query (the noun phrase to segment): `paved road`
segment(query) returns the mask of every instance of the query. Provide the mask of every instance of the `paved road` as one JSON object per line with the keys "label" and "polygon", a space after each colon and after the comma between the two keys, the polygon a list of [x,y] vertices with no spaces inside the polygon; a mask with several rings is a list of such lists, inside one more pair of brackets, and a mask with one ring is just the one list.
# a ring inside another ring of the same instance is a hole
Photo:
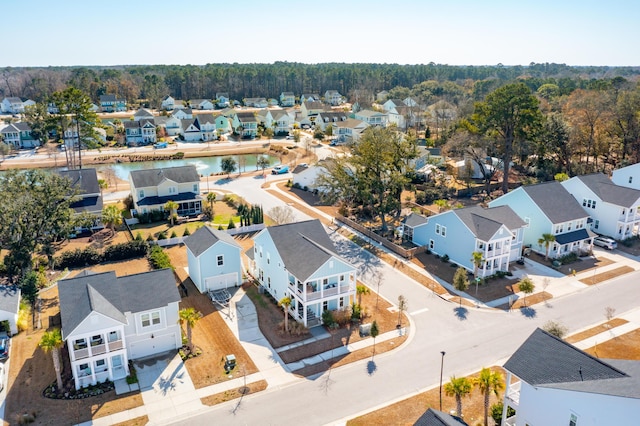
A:
{"label": "paved road", "polygon": [[[640,305],[640,292],[635,291],[633,283],[640,278],[640,272],[632,273],[606,283],[586,288],[570,295],[561,297],[527,310],[507,313],[471,308],[460,308],[433,295],[426,289],[341,237],[332,235],[338,242],[339,252],[357,264],[365,281],[370,284],[371,273],[381,273],[384,279],[379,292],[393,303],[401,293],[407,297],[415,334],[412,340],[402,349],[339,368],[318,378],[302,381],[283,388],[269,390],[246,398],[239,409],[232,413],[235,402],[220,405],[190,419],[189,423],[194,425],[225,424],[289,424],[299,423],[317,425],[336,423],[344,418],[414,392],[438,385],[441,359],[440,351],[446,351],[444,362],[445,377],[468,374],[486,366],[502,364],[529,335],[534,329],[551,319],[559,321],[572,331],[603,320],[605,307],[612,306],[619,315]],[[258,202],[264,205],[276,205],[283,203],[263,192],[259,196],[254,182],[238,179],[234,184],[234,190],[251,202]]]}

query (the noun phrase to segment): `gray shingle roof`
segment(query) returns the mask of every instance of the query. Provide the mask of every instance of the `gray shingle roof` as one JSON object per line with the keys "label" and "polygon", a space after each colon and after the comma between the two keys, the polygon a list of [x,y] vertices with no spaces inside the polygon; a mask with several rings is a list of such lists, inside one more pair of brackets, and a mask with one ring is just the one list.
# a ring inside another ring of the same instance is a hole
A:
{"label": "gray shingle roof", "polygon": [[553,223],[561,223],[578,219],[582,219],[588,216],[572,195],[564,188],[560,182],[554,181],[534,185],[519,187],[527,193],[530,197],[549,219]]}
{"label": "gray shingle roof", "polygon": [[133,183],[136,188],[152,187],[160,184],[164,179],[168,179],[178,183],[199,182],[200,178],[198,174],[195,166],[191,165],[167,168],[139,170],[130,172]]}
{"label": "gray shingle roof", "polygon": [[101,214],[103,206],[103,200],[98,181],[96,169],[82,169],[78,170],[60,171],[59,174],[71,180],[73,186],[79,189],[81,198],[69,206],[77,212],[87,211],[96,214]]}
{"label": "gray shingle roof", "polygon": [[233,237],[226,232],[214,229],[208,226],[204,226],[200,228],[185,240],[185,244],[187,247],[196,257],[199,256],[219,241],[222,241],[240,249],[240,247]]}
{"label": "gray shingle roof", "polygon": [[298,279],[303,282],[332,257],[340,258],[335,252],[335,248],[320,221],[316,219],[306,221],[274,226],[266,228],[274,243],[284,263],[284,267]]}
{"label": "gray shingle roof", "polygon": [[197,119],[200,124],[207,123],[215,124],[215,119],[213,115],[214,114],[201,114],[196,116],[196,121]]}
{"label": "gray shingle roof", "polygon": [[510,230],[514,230],[527,225],[509,206],[502,206],[485,209],[479,206],[467,207],[469,208],[455,209],[453,211],[468,228],[480,239],[488,242],[503,224]]}
{"label": "gray shingle roof", "polygon": [[640,197],[640,191],[635,189],[625,187],[614,184],[605,174],[599,173],[584,175],[575,177],[580,180],[602,200],[615,205],[630,208]]}
{"label": "gray shingle roof", "polygon": [[610,360],[606,361],[595,358],[570,344],[538,328],[531,335],[516,351],[503,367],[530,385],[636,398],[640,398],[640,361],[631,361],[623,362]]}
{"label": "gray shingle roof", "polygon": [[425,224],[428,222],[428,218],[424,216],[415,213],[411,213],[411,214],[403,219],[402,223],[406,226],[413,228],[420,225]]}
{"label": "gray shingle roof", "polygon": [[414,426],[467,426],[467,423],[458,417],[453,416],[444,412],[429,408],[414,424]]}
{"label": "gray shingle roof", "polygon": [[141,108],[133,114],[136,117],[153,117],[153,115],[149,110],[142,108]]}
{"label": "gray shingle roof", "polygon": [[237,112],[236,114],[240,122],[257,122],[256,115],[252,112]]}
{"label": "gray shingle roof", "polygon": [[20,290],[17,288],[19,287],[2,285],[0,288],[0,310],[2,311],[9,312],[14,314],[18,313],[19,309],[20,295]]}
{"label": "gray shingle roof", "polygon": [[171,269],[163,269],[118,278],[114,271],[95,274],[91,273],[79,275],[73,278],[60,281],[58,285],[63,336],[66,338],[91,312],[97,312],[126,324],[126,312],[135,313],[163,307],[169,304],[180,300],[175,278]]}

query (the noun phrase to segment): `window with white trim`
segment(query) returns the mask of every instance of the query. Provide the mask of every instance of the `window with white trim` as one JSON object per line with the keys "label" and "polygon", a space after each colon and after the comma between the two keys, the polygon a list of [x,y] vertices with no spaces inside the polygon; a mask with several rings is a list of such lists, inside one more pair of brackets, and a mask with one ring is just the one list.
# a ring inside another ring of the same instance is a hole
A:
{"label": "window with white trim", "polygon": [[435,226],[435,233],[438,235],[440,235],[440,226],[441,225],[437,224]]}
{"label": "window with white trim", "polygon": [[434,240],[430,239],[432,240],[429,240],[429,249],[432,250],[434,249]]}
{"label": "window with white trim", "polygon": [[578,420],[577,415],[573,414],[571,414],[570,417],[569,426],[577,426],[578,424]]}
{"label": "window with white trim", "polygon": [[199,193],[198,186],[198,184],[193,184],[193,192],[195,193]]}
{"label": "window with white trim", "polygon": [[147,327],[160,324],[160,313],[159,311],[155,311],[153,312],[141,314],[140,318],[141,318],[142,327]]}
{"label": "window with white trim", "polygon": [[171,187],[168,188],[169,194],[173,194],[177,193],[176,187],[171,186]]}
{"label": "window with white trim", "polygon": [[447,227],[443,226],[441,228],[441,235],[442,237],[446,237],[446,228]]}
{"label": "window with white trim", "polygon": [[222,255],[218,255],[217,258],[217,266],[223,266],[224,264],[224,256]]}
{"label": "window with white trim", "polygon": [[144,196],[144,190],[140,189],[142,190],[139,190],[139,197],[140,199],[144,198],[145,194]]}

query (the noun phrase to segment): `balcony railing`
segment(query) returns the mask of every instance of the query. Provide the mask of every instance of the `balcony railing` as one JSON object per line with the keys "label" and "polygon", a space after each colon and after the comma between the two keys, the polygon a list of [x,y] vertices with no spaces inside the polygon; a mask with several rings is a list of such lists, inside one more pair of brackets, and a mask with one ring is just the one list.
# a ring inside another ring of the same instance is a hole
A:
{"label": "balcony railing", "polygon": [[113,342],[108,342],[109,351],[113,351],[122,349],[123,347],[123,342],[120,338],[120,340],[112,341]]}
{"label": "balcony railing", "polygon": [[106,343],[97,343],[85,348],[78,348],[73,351],[74,357],[76,360],[106,353],[107,352],[123,349],[123,340],[121,339],[119,340],[113,341]]}
{"label": "balcony railing", "polygon": [[515,407],[516,409],[519,404],[519,398],[520,394],[521,382],[517,382],[509,386],[508,393],[506,394],[506,398],[510,400],[514,404],[510,404]]}
{"label": "balcony railing", "polygon": [[98,344],[94,345],[91,346],[91,354],[93,355],[97,355],[102,354],[107,352],[107,348],[105,344],[103,342],[102,344]]}
{"label": "balcony railing", "polygon": [[80,359],[85,358],[89,356],[89,349],[87,348],[83,348],[79,349],[75,349],[74,352],[74,358],[76,359]]}

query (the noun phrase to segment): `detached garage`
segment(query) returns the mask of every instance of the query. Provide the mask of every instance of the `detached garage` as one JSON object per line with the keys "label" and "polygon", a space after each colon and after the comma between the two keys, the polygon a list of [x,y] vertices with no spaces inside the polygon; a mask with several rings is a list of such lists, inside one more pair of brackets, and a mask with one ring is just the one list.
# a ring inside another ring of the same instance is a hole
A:
{"label": "detached garage", "polygon": [[187,249],[188,265],[188,274],[200,292],[205,293],[209,291],[218,290],[241,285],[242,279],[241,246],[227,233],[207,226],[203,226],[185,240],[185,245]]}

